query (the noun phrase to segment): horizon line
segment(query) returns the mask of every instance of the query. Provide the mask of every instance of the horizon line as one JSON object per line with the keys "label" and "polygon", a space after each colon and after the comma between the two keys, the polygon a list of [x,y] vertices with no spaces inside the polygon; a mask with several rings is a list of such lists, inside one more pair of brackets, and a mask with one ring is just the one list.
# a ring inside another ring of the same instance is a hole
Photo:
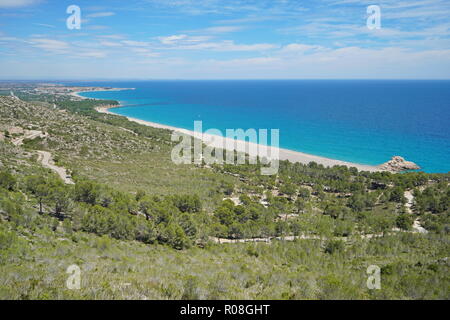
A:
{"label": "horizon line", "polygon": [[104,81],[362,81],[360,80],[367,81],[450,81],[450,78],[202,78],[198,79],[188,78],[78,78],[74,79],[52,78],[37,78],[35,79],[0,79],[0,82],[11,82],[15,81],[26,82],[47,81],[54,82],[70,82],[79,81],[86,82],[91,81],[95,82]]}

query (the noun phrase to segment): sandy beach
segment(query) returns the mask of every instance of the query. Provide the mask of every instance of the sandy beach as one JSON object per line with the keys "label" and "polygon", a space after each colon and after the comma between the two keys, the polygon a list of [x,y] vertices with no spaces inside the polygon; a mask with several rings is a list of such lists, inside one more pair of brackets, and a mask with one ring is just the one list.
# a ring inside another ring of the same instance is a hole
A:
{"label": "sandy beach", "polygon": [[[129,120],[143,125],[175,131],[201,139],[206,145],[217,148],[221,148],[227,150],[241,150],[245,149],[250,156],[255,156],[258,154],[264,154],[269,159],[277,158],[280,160],[288,160],[291,162],[298,162],[303,164],[307,164],[314,161],[327,167],[331,167],[337,165],[341,165],[349,167],[355,167],[361,171],[368,171],[372,172],[381,171],[385,171],[376,166],[353,163],[309,154],[281,148],[275,148],[249,142],[246,142],[238,140],[204,133],[200,135],[193,131],[152,122],[130,117],[126,117]],[[119,115],[111,111],[112,106],[105,106],[101,107],[97,107],[96,110],[101,113],[116,115]],[[268,139],[270,142],[270,134]]]}

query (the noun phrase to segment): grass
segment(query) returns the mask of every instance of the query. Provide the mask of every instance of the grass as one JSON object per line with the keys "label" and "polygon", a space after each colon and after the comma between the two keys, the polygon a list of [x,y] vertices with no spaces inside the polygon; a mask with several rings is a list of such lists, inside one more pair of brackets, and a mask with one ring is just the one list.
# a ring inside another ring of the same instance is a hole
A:
{"label": "grass", "polygon": [[[396,235],[370,241],[356,241],[337,253],[327,254],[319,240],[301,240],[291,243],[276,241],[271,244],[251,244],[210,245],[203,249],[197,248],[181,251],[158,245],[150,246],[132,241],[120,241],[83,233],[66,233],[42,229],[31,235],[25,231],[14,239],[8,249],[3,249],[0,267],[0,299],[344,299],[448,299],[448,288],[441,284],[449,282],[448,263],[440,259],[448,252],[448,243],[433,241],[432,237],[416,235]],[[377,264],[383,269],[381,281],[383,290],[369,290],[366,286],[367,277],[366,270],[370,264]],[[74,263],[81,268],[81,290],[67,290],[66,283],[69,276],[65,270]]]}

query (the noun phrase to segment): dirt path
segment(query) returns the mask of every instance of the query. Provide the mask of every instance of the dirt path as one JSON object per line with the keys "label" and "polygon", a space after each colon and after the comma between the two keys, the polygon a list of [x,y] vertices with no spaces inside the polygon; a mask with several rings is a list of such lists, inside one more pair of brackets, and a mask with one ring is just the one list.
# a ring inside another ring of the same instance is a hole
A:
{"label": "dirt path", "polygon": [[[294,236],[290,236],[278,237],[256,238],[236,239],[232,239],[212,237],[209,238],[212,242],[221,244],[232,243],[238,243],[259,242],[269,243],[273,240],[293,241],[297,239],[321,240],[327,240],[328,238],[315,235],[306,235]],[[383,235],[381,234],[375,234],[359,235],[364,239],[368,239],[376,237],[380,237]],[[332,237],[332,239],[339,240],[347,241],[350,237]]]}
{"label": "dirt path", "polygon": [[74,184],[73,180],[69,177],[65,168],[59,167],[55,165],[50,152],[44,151],[37,151],[39,156],[38,161],[42,163],[43,166],[52,170],[56,172],[66,184]]}
{"label": "dirt path", "polygon": [[[209,237],[210,240],[215,243],[222,244],[242,243],[257,242],[269,243],[270,244],[272,240],[276,240],[293,241],[297,239],[323,240],[333,239],[336,240],[348,241],[359,237],[362,239],[369,239],[383,237],[383,233],[378,233],[376,234],[357,234],[350,236],[339,236],[329,238],[325,237],[321,237],[316,235],[309,235],[291,236],[277,237],[255,238],[233,239],[213,237]],[[389,231],[394,233],[398,232],[421,233],[428,233],[427,230],[420,226],[420,222],[416,218],[412,231],[406,231],[395,228]]]}
{"label": "dirt path", "polygon": [[[320,239],[325,240],[328,238],[322,238],[318,236],[314,235],[302,235],[298,236],[273,237],[261,238],[256,238],[234,239],[220,238],[214,237],[210,237],[210,240],[215,243],[222,244],[233,243],[237,243],[260,242],[269,243],[273,240],[293,241],[297,239]],[[393,229],[392,232],[405,232],[420,233],[425,234],[429,232],[421,226],[419,218],[416,218],[412,226],[413,230],[411,231],[402,231],[396,228]],[[405,191],[404,195],[407,200],[405,207],[408,214],[413,214],[412,207],[414,203],[414,197],[413,192],[409,190]],[[378,234],[372,234],[358,235],[364,239],[370,239],[384,236],[380,233]],[[347,241],[350,237],[333,237],[333,239]]]}
{"label": "dirt path", "polygon": [[13,145],[18,146],[22,145],[24,140],[26,139],[30,139],[31,140],[36,138],[42,135],[43,134],[41,131],[33,130],[29,130],[24,136],[17,138],[16,138],[11,141]]}
{"label": "dirt path", "polygon": [[414,197],[411,191],[409,190],[404,192],[404,196],[407,200],[407,201],[405,205],[406,209],[407,212],[411,214],[412,213],[412,209],[411,209],[413,205],[414,201]]}
{"label": "dirt path", "polygon": [[[413,193],[409,190],[408,190],[404,192],[404,195],[407,200],[405,207],[408,214],[412,214],[412,207],[414,203],[414,197]],[[428,233],[428,231],[424,228],[421,225],[419,218],[416,218],[414,222],[412,227],[414,231],[412,232],[424,233]]]}
{"label": "dirt path", "polygon": [[413,226],[413,230],[416,232],[420,233],[424,233],[424,234],[428,233],[428,230],[427,230],[421,226],[421,224],[419,218],[418,218],[414,221]]}
{"label": "dirt path", "polygon": [[270,243],[272,239],[273,240],[278,240],[293,241],[297,239],[322,239],[318,236],[307,236],[304,235],[300,236],[293,236],[277,237],[257,238],[235,239],[220,238],[214,237],[210,237],[210,240],[216,243],[222,244],[229,243],[238,243],[257,242],[261,242]]}

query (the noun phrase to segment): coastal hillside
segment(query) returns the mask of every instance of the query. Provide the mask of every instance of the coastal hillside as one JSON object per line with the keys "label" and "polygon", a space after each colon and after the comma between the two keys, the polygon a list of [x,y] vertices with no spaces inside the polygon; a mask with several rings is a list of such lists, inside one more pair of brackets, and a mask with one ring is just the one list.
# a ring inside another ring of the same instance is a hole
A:
{"label": "coastal hillside", "polygon": [[[168,130],[148,127],[131,122],[124,117],[97,113],[95,107],[118,103],[111,101],[73,99],[67,94],[29,95],[26,89],[12,96],[0,96],[0,299],[401,299],[448,299],[449,270],[450,192],[450,174],[363,172],[344,166],[328,168],[314,163],[304,164],[281,161],[278,175],[260,176],[260,165],[176,165],[169,159],[173,144]],[[383,290],[369,290],[366,285],[367,269],[372,264],[381,268]],[[73,291],[66,286],[67,267],[77,265],[81,271],[81,288]]]}

